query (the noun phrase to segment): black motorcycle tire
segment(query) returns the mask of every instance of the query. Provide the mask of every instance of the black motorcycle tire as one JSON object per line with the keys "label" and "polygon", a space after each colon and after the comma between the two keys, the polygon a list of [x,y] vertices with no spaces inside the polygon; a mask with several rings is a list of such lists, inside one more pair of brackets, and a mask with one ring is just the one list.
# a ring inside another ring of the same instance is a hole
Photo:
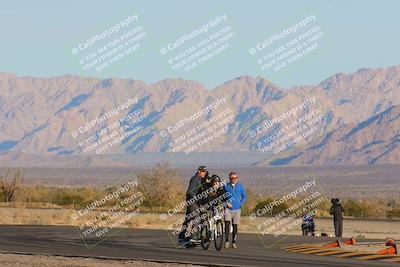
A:
{"label": "black motorcycle tire", "polygon": [[215,231],[214,242],[215,248],[218,252],[219,251],[222,249],[224,238],[224,233],[223,224],[222,220],[217,220],[215,226],[216,227]]}

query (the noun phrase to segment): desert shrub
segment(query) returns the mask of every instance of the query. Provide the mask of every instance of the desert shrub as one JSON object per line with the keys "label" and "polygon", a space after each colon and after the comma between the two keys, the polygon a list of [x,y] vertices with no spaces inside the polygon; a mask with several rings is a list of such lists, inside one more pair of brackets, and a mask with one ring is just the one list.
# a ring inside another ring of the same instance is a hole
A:
{"label": "desert shrub", "polygon": [[[274,206],[270,212],[266,214],[263,215],[267,216],[273,216],[280,213],[288,208],[288,205],[285,203],[283,203],[277,206]],[[266,199],[261,201],[257,203],[254,209],[254,213],[255,212],[262,209],[266,206],[273,202],[274,200],[270,198],[268,198]]]}
{"label": "desert shrub", "polygon": [[185,189],[182,184],[178,182],[179,180],[177,172],[170,167],[169,164],[157,164],[154,168],[147,172],[142,173],[138,175],[139,183],[139,188],[146,193],[146,200],[144,204],[149,207],[166,208],[170,208],[182,201],[184,201]]}
{"label": "desert shrub", "polygon": [[387,209],[387,205],[384,201],[380,200],[359,200],[349,199],[343,203],[344,209],[345,210],[344,215],[359,218],[383,218],[385,217],[385,213]]}
{"label": "desert shrub", "polygon": [[47,203],[59,205],[61,206],[72,205],[75,207],[79,207],[81,205],[87,204],[88,201],[93,200],[100,196],[104,192],[100,189],[94,189],[90,187],[78,188],[62,188],[54,187],[35,186],[31,187],[25,187],[21,190],[21,194],[23,197],[22,201],[29,203]]}
{"label": "desert shrub", "polygon": [[23,177],[22,172],[18,171],[12,176],[14,177],[9,176],[10,172],[9,169],[6,174],[6,176],[0,176],[0,191],[1,191],[4,202],[12,202],[16,200],[17,194],[21,189],[23,184]]}
{"label": "desert shrub", "polygon": [[394,209],[392,210],[388,210],[386,213],[387,218],[391,218],[389,219],[396,218],[400,218],[400,209]]}

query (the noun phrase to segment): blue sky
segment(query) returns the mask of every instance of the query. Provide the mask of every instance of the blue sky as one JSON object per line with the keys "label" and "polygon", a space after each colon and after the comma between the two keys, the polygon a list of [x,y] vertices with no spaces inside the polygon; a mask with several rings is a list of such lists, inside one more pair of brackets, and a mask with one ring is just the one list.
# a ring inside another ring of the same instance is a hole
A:
{"label": "blue sky", "polygon": [[[66,74],[74,74],[84,76],[131,78],[151,83],[167,78],[183,78],[197,81],[210,89],[229,80],[242,75],[261,76],[284,88],[296,85],[315,84],[338,72],[353,72],[360,68],[386,67],[399,64],[400,56],[398,49],[400,41],[400,1],[231,1],[102,1],[96,0],[42,1],[3,1],[0,11],[0,32],[2,37],[0,44],[0,72],[5,72],[31,76],[48,77]],[[248,53],[249,49],[267,37],[284,29],[311,14],[316,14],[316,24],[322,28],[325,34],[317,50],[278,72],[262,70],[256,63],[256,58]],[[139,21],[147,35],[142,41],[140,50],[124,58],[102,71],[84,71],[70,51],[75,46],[94,35],[118,23],[124,18],[138,13]],[[183,34],[188,33],[216,17],[216,16],[227,15],[227,23],[236,34],[229,42],[229,49],[204,64],[189,72],[172,70],[167,61],[167,57],[160,54],[159,49]]]}

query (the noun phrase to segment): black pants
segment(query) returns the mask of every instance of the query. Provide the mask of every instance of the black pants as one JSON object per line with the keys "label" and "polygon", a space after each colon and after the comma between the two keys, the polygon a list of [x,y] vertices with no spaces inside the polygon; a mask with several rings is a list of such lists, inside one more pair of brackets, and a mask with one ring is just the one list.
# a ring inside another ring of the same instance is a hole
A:
{"label": "black pants", "polygon": [[338,220],[334,220],[334,224],[335,234],[336,237],[342,237],[343,229],[343,219],[336,219]]}
{"label": "black pants", "polygon": [[[229,242],[230,225],[230,221],[225,221],[225,242]],[[236,243],[237,239],[238,225],[236,224],[232,224],[233,229],[232,236],[232,243]]]}
{"label": "black pants", "polygon": [[[195,230],[199,230],[198,226],[201,222],[199,221],[200,217],[200,207],[196,204],[198,203],[193,203],[192,205],[188,206],[186,211],[185,220],[182,226],[181,230],[179,234],[179,239],[187,239],[193,236],[194,237],[199,236],[199,232]],[[190,233],[187,232],[189,226],[191,222],[193,222],[192,226],[191,230],[192,229]]]}

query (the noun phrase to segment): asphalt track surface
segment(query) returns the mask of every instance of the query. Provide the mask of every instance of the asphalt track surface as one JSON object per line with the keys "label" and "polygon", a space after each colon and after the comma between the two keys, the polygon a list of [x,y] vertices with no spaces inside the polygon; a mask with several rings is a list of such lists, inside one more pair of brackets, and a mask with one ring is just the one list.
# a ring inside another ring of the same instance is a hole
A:
{"label": "asphalt track surface", "polygon": [[[375,261],[365,261],[339,258],[327,256],[308,255],[284,251],[280,247],[308,243],[317,243],[334,241],[334,238],[322,237],[283,236],[284,240],[270,247],[269,246],[277,240],[272,236],[263,237],[262,242],[259,235],[251,234],[240,234],[238,242],[239,249],[223,249],[219,252],[215,250],[212,243],[208,250],[203,250],[199,247],[189,249],[176,247],[167,231],[157,230],[123,229],[111,237],[89,249],[83,242],[75,227],[43,226],[0,226],[0,251],[7,252],[30,254],[46,254],[66,256],[75,256],[117,259],[139,259],[160,262],[171,262],[201,264],[207,266],[280,266],[290,267],[295,266],[400,266],[400,264]],[[99,240],[92,240],[93,243]]]}

